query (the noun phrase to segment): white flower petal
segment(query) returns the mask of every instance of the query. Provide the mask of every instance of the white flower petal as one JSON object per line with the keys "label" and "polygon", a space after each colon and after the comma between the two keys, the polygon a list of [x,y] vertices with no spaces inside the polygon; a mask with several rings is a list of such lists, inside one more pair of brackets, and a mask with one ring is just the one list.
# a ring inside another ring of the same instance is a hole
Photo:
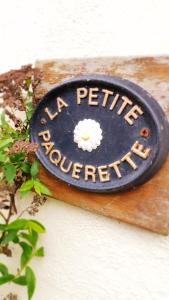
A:
{"label": "white flower petal", "polygon": [[101,143],[101,141],[103,137],[102,135],[102,131],[100,125],[97,121],[90,119],[86,119],[79,121],[74,130],[74,142],[78,144],[78,148],[83,149],[81,150],[90,152],[96,149]]}

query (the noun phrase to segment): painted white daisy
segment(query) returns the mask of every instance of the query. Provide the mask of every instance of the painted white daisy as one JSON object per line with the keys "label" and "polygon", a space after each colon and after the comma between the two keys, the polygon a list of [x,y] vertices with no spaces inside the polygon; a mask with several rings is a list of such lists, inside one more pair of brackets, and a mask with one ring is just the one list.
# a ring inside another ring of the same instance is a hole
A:
{"label": "painted white daisy", "polygon": [[90,119],[84,119],[84,120],[77,122],[79,123],[75,126],[74,133],[74,142],[78,144],[78,148],[80,148],[84,151],[86,151],[90,152],[98,147],[101,143],[102,137],[102,128],[101,130],[100,125],[97,121]]}

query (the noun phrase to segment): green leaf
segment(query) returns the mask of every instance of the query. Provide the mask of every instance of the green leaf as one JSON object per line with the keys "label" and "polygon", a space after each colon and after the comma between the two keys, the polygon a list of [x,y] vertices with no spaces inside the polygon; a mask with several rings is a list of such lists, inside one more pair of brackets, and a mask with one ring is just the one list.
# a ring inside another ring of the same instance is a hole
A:
{"label": "green leaf", "polygon": [[21,168],[22,171],[27,174],[30,173],[30,164],[28,163],[22,163]]}
{"label": "green leaf", "polygon": [[17,236],[13,239],[13,243],[18,244],[20,242],[18,237]]}
{"label": "green leaf", "polygon": [[4,176],[4,173],[2,172],[0,172],[0,181],[3,180]]}
{"label": "green leaf", "polygon": [[2,126],[6,123],[5,118],[5,114],[6,113],[2,112],[0,114],[0,125],[2,125]]}
{"label": "green leaf", "polygon": [[37,231],[36,233],[33,229],[29,234],[23,233],[21,233],[21,237],[24,239],[25,239],[34,247],[35,247],[38,239],[38,236]]}
{"label": "green leaf", "polygon": [[32,112],[34,111],[31,110],[27,112],[26,113],[26,117],[28,121],[30,120],[32,116]]}
{"label": "green leaf", "polygon": [[32,111],[33,109],[32,101],[28,101],[26,104],[26,106],[27,110]]}
{"label": "green leaf", "polygon": [[5,224],[0,224],[0,230],[3,231],[7,228],[7,225]]}
{"label": "green leaf", "polygon": [[20,285],[24,286],[27,285],[26,276],[21,276],[13,280],[14,283]]}
{"label": "green leaf", "polygon": [[31,300],[34,293],[36,284],[36,280],[35,275],[32,269],[28,266],[26,268],[26,277],[28,292],[28,299]]}
{"label": "green leaf", "polygon": [[35,192],[39,195],[41,195],[41,189],[39,185],[35,180],[34,182],[34,188]]}
{"label": "green leaf", "polygon": [[29,89],[31,83],[31,79],[30,78],[26,78],[28,79],[25,79],[24,84],[25,82],[26,89]]}
{"label": "green leaf", "polygon": [[2,152],[0,152],[0,162],[7,163],[5,162],[9,161],[9,159],[6,154],[5,154]]}
{"label": "green leaf", "polygon": [[10,156],[11,163],[12,162],[14,163],[21,162],[24,160],[25,156],[26,155],[22,152],[21,152],[14,154]]}
{"label": "green leaf", "polygon": [[11,184],[13,181],[16,175],[16,167],[15,169],[14,165],[10,164],[6,164],[4,167],[4,174],[6,179],[9,184]]}
{"label": "green leaf", "polygon": [[33,247],[35,247],[37,243],[38,237],[38,233],[36,231],[32,230],[31,238],[30,241]]}
{"label": "green leaf", "polygon": [[21,193],[30,191],[32,189],[34,185],[34,181],[32,180],[28,180],[22,184],[19,190],[20,193],[21,191]]}
{"label": "green leaf", "polygon": [[19,230],[28,229],[29,227],[29,221],[25,219],[18,219],[14,221],[7,225],[6,226],[6,230]]}
{"label": "green leaf", "polygon": [[4,276],[6,276],[8,273],[8,269],[4,264],[0,263],[0,273]]}
{"label": "green leaf", "polygon": [[27,195],[29,191],[23,191],[25,192],[20,192],[21,199],[22,198],[23,198]]}
{"label": "green leaf", "polygon": [[[29,97],[33,96],[33,92],[29,91],[28,92],[28,96],[31,96]],[[31,104],[32,106],[32,102],[30,102]]]}
{"label": "green leaf", "polygon": [[14,278],[14,275],[10,274],[0,277],[0,285],[4,284],[10,281]]}
{"label": "green leaf", "polygon": [[42,257],[44,256],[44,247],[40,247],[35,253],[35,256]]}
{"label": "green leaf", "polygon": [[5,236],[2,241],[2,245],[7,244],[11,241],[12,241],[16,238],[17,232],[16,230],[9,230]]}
{"label": "green leaf", "polygon": [[50,196],[52,195],[52,194],[47,187],[40,182],[41,181],[35,180],[34,181],[34,188],[36,193],[40,195],[43,194]]}
{"label": "green leaf", "polygon": [[[22,230],[27,229],[31,231],[34,231],[38,233],[44,233],[45,231],[45,227],[39,222],[35,220],[19,219],[18,219],[7,225],[1,224],[0,225],[0,230],[2,225],[2,230]],[[34,238],[35,240],[35,237]]]}
{"label": "green leaf", "polygon": [[0,143],[0,150],[5,148],[9,146],[13,141],[13,139],[12,138],[8,138],[8,139],[1,140]]}
{"label": "green leaf", "polygon": [[38,167],[39,165],[37,160],[35,160],[32,165],[31,168],[31,175],[34,179],[37,175],[38,173]]}
{"label": "green leaf", "polygon": [[21,257],[21,262],[20,260],[21,264],[21,268],[24,268],[28,262],[31,258],[32,254],[32,247],[25,242],[20,242],[20,244],[19,244],[21,247],[23,251]]}
{"label": "green leaf", "polygon": [[39,222],[34,220],[30,220],[28,221],[29,223],[29,228],[30,230],[34,230],[36,232],[40,234],[40,233],[44,233],[45,231],[45,227]]}

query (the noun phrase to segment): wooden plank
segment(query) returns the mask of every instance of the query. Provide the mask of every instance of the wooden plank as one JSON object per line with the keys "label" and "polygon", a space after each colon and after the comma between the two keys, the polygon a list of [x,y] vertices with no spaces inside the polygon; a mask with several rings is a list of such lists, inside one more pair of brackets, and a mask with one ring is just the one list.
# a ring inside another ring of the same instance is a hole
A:
{"label": "wooden plank", "polygon": [[[106,195],[84,192],[69,186],[61,181],[57,180],[42,167],[40,170],[40,178],[50,189],[53,193],[54,198],[61,200],[84,209],[110,217],[135,225],[142,227],[161,234],[169,234],[169,155],[167,160],[155,176],[145,184],[134,189],[126,192]],[[38,103],[44,94],[54,86],[62,81],[75,76],[87,74],[102,74],[116,76],[131,80],[141,86],[154,96],[168,116],[169,120],[169,57],[145,57],[143,58],[100,58],[45,61],[40,61],[36,62],[36,67],[38,67],[42,73],[43,77],[42,83],[37,87],[35,98]]]}

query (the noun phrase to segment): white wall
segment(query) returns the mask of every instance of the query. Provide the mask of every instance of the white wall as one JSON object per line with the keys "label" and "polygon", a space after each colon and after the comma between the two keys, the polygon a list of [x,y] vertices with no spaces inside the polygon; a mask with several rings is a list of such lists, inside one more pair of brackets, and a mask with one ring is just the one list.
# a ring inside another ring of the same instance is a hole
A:
{"label": "white wall", "polygon": [[[45,244],[46,254],[45,258],[41,260],[35,260],[32,266],[37,272],[38,283],[34,300],[140,300],[169,300],[169,238],[160,236],[99,216],[54,200],[48,202],[39,215],[39,219],[46,225],[47,234],[42,237],[41,241]],[[95,56],[165,54],[169,54],[169,0],[117,0],[33,0],[26,1],[22,0],[0,0],[0,72],[2,72],[39,59],[48,58]],[[20,300],[26,300],[25,290],[12,285],[0,287],[0,298],[9,291],[14,291],[18,292]],[[11,270],[16,268],[13,263]]]}

